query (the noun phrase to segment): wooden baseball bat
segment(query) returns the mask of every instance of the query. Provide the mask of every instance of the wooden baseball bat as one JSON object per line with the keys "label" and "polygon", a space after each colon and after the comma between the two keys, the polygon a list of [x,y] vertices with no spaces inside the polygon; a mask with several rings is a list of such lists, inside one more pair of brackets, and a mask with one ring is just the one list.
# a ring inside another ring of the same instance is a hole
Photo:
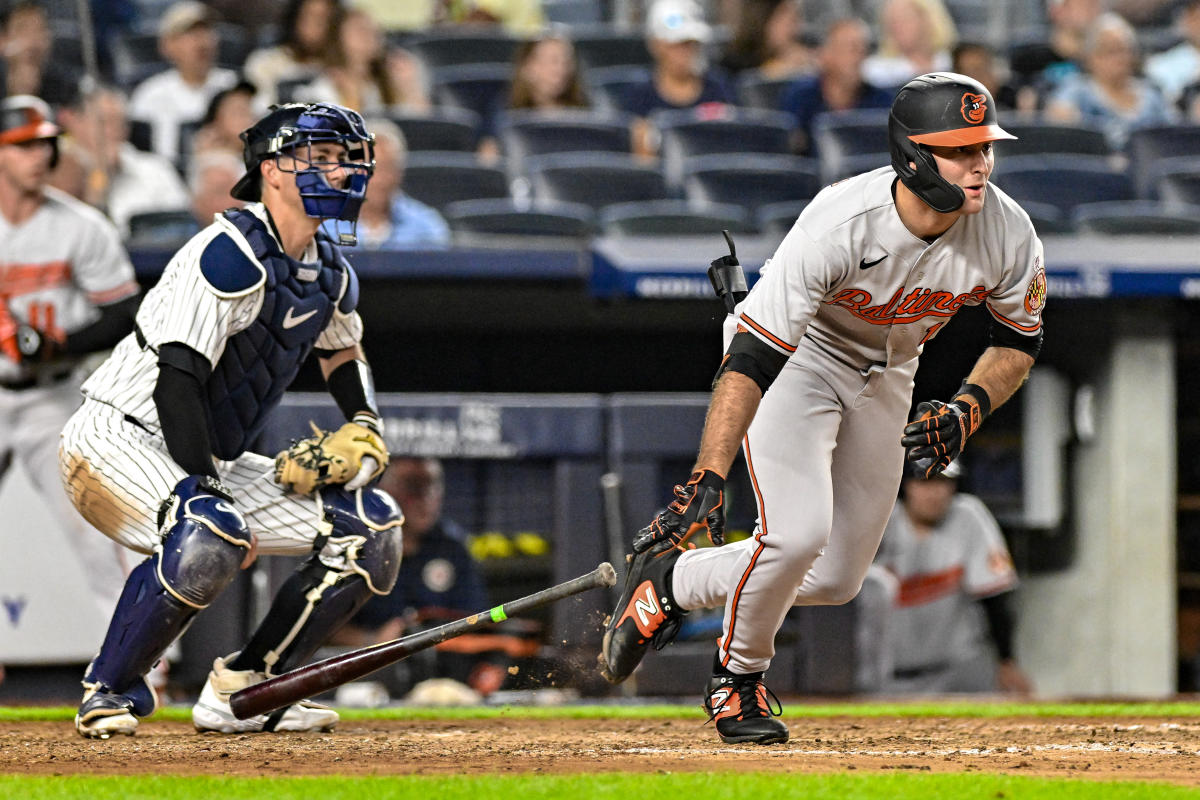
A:
{"label": "wooden baseball bat", "polygon": [[617,574],[609,562],[604,562],[590,573],[476,614],[415,634],[342,654],[288,672],[238,691],[231,696],[230,703],[234,715],[239,719],[245,719],[283,707],[356,679],[418,652],[481,627],[495,624],[530,610],[594,588],[614,586]]}

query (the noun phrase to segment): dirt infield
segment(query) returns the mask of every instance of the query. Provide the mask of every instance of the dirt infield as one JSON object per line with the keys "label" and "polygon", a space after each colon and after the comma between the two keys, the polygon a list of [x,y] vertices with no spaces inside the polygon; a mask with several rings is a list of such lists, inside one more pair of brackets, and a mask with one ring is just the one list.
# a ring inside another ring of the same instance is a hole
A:
{"label": "dirt infield", "polygon": [[445,721],[344,721],[335,732],[326,734],[197,735],[187,723],[147,721],[135,736],[103,741],[83,741],[66,722],[10,722],[0,727],[0,774],[41,775],[101,774],[250,775],[545,773],[749,770],[809,772],[909,770],[939,772],[987,772],[1110,780],[1161,780],[1200,786],[1200,720],[1044,718],[963,719],[955,718],[786,718],[793,734],[789,744],[766,747],[722,744],[703,720],[574,720],[498,719]]}

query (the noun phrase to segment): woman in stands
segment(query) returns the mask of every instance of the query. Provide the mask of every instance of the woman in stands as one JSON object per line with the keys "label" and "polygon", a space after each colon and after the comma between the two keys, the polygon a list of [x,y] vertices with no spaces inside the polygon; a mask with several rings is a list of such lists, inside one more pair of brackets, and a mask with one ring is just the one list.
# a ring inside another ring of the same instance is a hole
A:
{"label": "woman in stands", "polygon": [[347,8],[341,18],[333,45],[323,70],[314,81],[296,89],[295,100],[318,102],[331,102],[353,109],[364,115],[425,111],[432,107],[423,71],[414,55],[398,48],[389,48],[379,27],[368,11],[356,8]]}
{"label": "woman in stands", "polygon": [[815,70],[816,65],[813,53],[802,41],[803,18],[799,0],[745,0],[736,28],[720,62],[721,67],[733,75],[753,70],[765,79],[780,79]]}
{"label": "woman in stands", "polygon": [[479,157],[486,162],[495,161],[499,155],[497,133],[503,122],[503,112],[509,110],[540,111],[552,112],[558,110],[583,109],[591,108],[592,104],[583,84],[573,44],[563,31],[552,31],[544,36],[524,42],[515,51],[511,88],[505,103],[481,123]]}
{"label": "woman in stands", "polygon": [[1046,109],[1047,118],[1058,122],[1090,124],[1103,129],[1111,147],[1116,151],[1123,148],[1132,129],[1139,126],[1171,123],[1174,119],[1174,111],[1152,83],[1138,77],[1138,45],[1136,35],[1131,26],[1119,15],[1110,12],[1101,15],[1093,25],[1086,38],[1083,62],[1085,72],[1066,77],[1049,99]]}
{"label": "woman in stands", "polygon": [[951,49],[957,40],[957,32],[949,12],[941,0],[887,0],[880,6],[878,26],[880,38],[878,52],[867,59],[863,68],[865,79],[873,85],[886,88],[901,86],[916,75],[949,70],[951,62]]}
{"label": "woman in stands", "polygon": [[275,45],[255,50],[248,55],[244,68],[244,74],[256,87],[264,107],[279,100],[278,84],[310,80],[320,72],[324,63],[325,54],[333,46],[333,34],[338,28],[337,22],[342,12],[341,0],[289,0],[279,21],[283,39]]}

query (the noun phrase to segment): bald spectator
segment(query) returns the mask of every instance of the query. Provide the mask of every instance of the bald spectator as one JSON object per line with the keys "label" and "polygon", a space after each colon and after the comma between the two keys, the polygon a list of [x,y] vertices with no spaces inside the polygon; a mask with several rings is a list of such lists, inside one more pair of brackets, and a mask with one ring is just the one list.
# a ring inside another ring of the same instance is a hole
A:
{"label": "bald spectator", "polygon": [[368,192],[359,214],[357,231],[360,247],[375,250],[444,249],[450,243],[450,232],[447,223],[436,210],[405,194],[402,187],[407,148],[402,131],[391,120],[375,119],[367,121],[367,128],[376,135],[375,152],[376,167]]}
{"label": "bald spectator", "polygon": [[191,211],[201,229],[210,224],[215,216],[228,208],[244,206],[244,202],[233,199],[229,191],[244,173],[245,169],[241,159],[223,151],[212,150],[195,155],[189,166],[188,186],[191,196]]}
{"label": "bald spectator", "polygon": [[0,53],[4,54],[0,66],[0,88],[5,96],[24,95],[38,96],[56,108],[71,97],[76,80],[67,69],[51,61],[52,39],[46,13],[41,3],[30,0],[19,0],[6,7],[0,5]]}
{"label": "bald spectator", "polygon": [[215,66],[218,42],[213,26],[215,15],[207,6],[195,0],[184,0],[169,6],[159,23],[159,49],[164,58],[173,65],[170,69],[152,76],[137,86],[131,94],[129,108],[130,118],[150,123],[153,131],[153,148],[156,153],[173,160],[179,159],[179,135],[182,124],[199,121],[204,115],[212,98],[216,93],[237,84],[237,76],[233,71]]}
{"label": "bald spectator", "polygon": [[869,83],[862,77],[862,66],[869,49],[870,33],[865,23],[855,18],[847,18],[832,22],[817,55],[818,74],[801,77],[785,89],[780,100],[781,108],[795,116],[794,147],[798,153],[817,156],[813,134],[813,123],[816,116],[822,112],[877,108],[889,108],[892,101],[892,94]]}
{"label": "bald spectator", "polygon": [[139,151],[130,144],[125,97],[120,91],[110,87],[101,87],[88,95],[79,94],[75,100],[62,109],[59,116],[64,133],[59,162],[51,181],[53,185],[104,211],[117,226],[123,236],[128,237],[130,216],[144,212],[188,209],[190,203],[187,190],[171,162],[156,154]]}

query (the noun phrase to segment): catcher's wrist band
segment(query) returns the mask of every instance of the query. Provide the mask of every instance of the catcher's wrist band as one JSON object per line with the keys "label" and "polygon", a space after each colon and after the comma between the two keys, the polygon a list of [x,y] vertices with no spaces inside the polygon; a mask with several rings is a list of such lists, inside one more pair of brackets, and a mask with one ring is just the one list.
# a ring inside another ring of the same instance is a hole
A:
{"label": "catcher's wrist band", "polygon": [[383,437],[383,428],[382,421],[378,415],[370,412],[363,411],[355,414],[350,421],[367,428],[377,435]]}

